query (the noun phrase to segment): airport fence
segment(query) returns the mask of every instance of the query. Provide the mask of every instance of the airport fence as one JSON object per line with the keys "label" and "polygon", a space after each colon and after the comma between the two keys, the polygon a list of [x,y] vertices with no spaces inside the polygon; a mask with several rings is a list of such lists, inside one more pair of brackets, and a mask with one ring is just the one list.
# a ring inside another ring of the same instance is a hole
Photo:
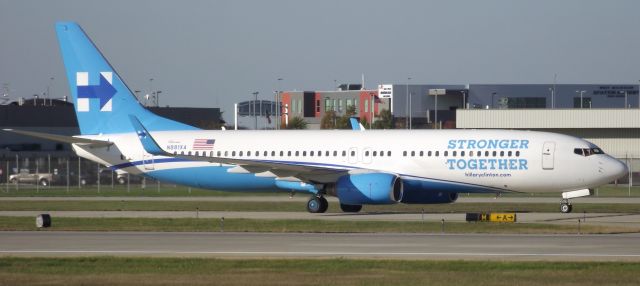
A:
{"label": "airport fence", "polygon": [[5,191],[9,190],[49,188],[63,188],[72,189],[121,188],[125,187],[135,189],[155,188],[160,186],[160,182],[152,179],[126,173],[119,173],[114,170],[98,163],[75,156],[62,156],[53,154],[35,152],[23,153],[14,152],[0,156],[0,183]]}

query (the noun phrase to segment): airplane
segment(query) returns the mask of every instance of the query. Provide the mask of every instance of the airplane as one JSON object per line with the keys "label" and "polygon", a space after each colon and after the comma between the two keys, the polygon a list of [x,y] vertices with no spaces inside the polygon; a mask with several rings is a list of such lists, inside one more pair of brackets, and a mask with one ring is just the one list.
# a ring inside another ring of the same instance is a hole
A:
{"label": "airplane", "polygon": [[72,137],[17,130],[6,131],[69,143],[78,156],[103,164],[117,171],[140,175],[166,182],[206,189],[230,191],[285,191],[311,194],[305,208],[312,213],[324,213],[329,206],[325,196],[336,196],[343,212],[359,212],[363,205],[390,204],[438,204],[455,202],[459,193],[521,193],[562,192],[560,211],[567,214],[573,209],[569,199],[591,195],[593,188],[609,183],[627,173],[627,165],[605,153],[594,144],[576,137],[546,132],[511,130],[366,130],[361,126],[348,130],[293,130],[259,131],[203,130],[153,114],[142,106],[110,64],[76,22],[57,22],[56,30],[81,134]]}

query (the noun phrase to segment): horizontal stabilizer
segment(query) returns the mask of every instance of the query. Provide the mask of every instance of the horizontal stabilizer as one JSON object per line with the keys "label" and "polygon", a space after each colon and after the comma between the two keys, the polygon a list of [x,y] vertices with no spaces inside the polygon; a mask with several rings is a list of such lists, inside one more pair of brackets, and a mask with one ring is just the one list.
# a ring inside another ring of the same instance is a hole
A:
{"label": "horizontal stabilizer", "polygon": [[3,131],[10,132],[22,135],[28,136],[60,142],[72,144],[78,144],[89,145],[92,147],[105,147],[109,146],[113,144],[113,142],[82,138],[78,137],[60,135],[30,131],[9,129],[3,129]]}

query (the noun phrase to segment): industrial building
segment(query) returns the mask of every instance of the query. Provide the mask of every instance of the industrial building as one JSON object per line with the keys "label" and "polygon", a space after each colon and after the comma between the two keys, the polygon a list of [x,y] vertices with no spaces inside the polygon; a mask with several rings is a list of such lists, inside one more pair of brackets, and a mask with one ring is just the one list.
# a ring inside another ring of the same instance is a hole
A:
{"label": "industrial building", "polygon": [[[401,84],[379,84],[377,90],[365,89],[358,85],[353,88],[344,88],[350,85],[342,85],[335,91],[285,91],[281,97],[285,115],[302,117],[310,124],[310,128],[319,128],[319,121],[327,110],[334,110],[341,114],[347,105],[355,104],[358,117],[372,120],[383,108],[392,111],[396,128],[419,129],[446,128],[539,130],[566,134],[584,138],[594,143],[613,156],[627,162],[634,172],[640,169],[640,97],[638,84],[466,84],[450,85],[401,83]],[[370,102],[374,103],[372,112]]]}

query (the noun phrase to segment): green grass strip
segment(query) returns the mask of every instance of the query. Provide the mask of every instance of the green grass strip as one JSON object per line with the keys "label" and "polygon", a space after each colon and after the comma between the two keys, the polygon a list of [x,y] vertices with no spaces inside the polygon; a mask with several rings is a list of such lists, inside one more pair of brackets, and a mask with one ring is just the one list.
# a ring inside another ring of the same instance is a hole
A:
{"label": "green grass strip", "polygon": [[7,285],[437,285],[575,285],[587,286],[596,285],[640,285],[640,264],[617,262],[516,262],[468,261],[422,261],[388,260],[326,259],[217,259],[193,258],[127,258],[105,257],[69,258],[0,258],[0,284]]}

